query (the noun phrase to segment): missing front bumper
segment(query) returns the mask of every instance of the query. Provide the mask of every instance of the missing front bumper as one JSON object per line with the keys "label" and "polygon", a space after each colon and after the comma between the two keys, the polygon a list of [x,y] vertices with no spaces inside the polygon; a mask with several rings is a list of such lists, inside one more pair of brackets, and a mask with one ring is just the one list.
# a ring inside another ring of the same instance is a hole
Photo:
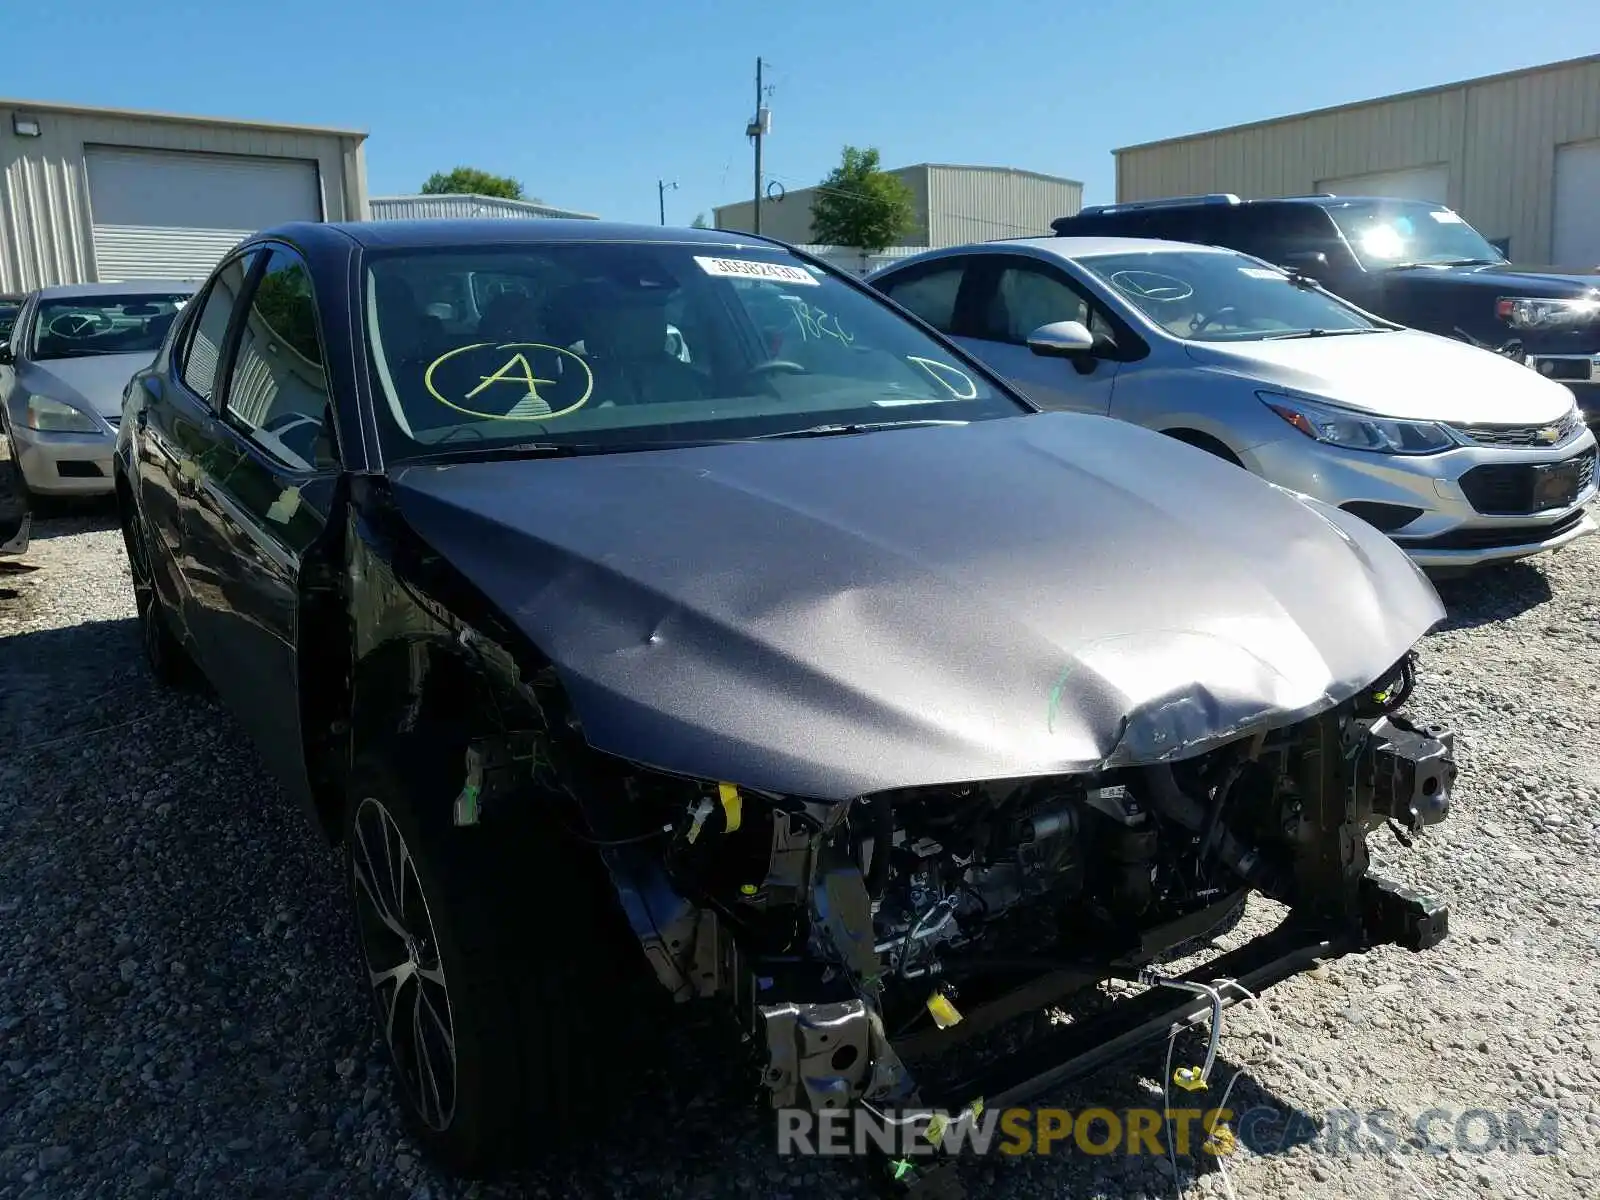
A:
{"label": "missing front bumper", "polygon": [[[1288,979],[1349,954],[1391,943],[1413,951],[1426,951],[1448,935],[1448,908],[1442,901],[1373,875],[1361,881],[1361,921],[1354,929],[1333,933],[1304,925],[1291,916],[1282,926],[1180,977],[1199,984],[1230,980],[1257,994]],[[1114,1005],[1101,1015],[1030,1042],[1023,1053],[1001,1061],[949,1088],[952,1112],[979,1096],[989,1108],[1023,1103],[1065,1082],[1084,1076],[1170,1034],[1210,1010],[1210,1001],[1199,996],[1175,1002],[1170,991],[1155,989]],[[1223,1001],[1229,1008],[1241,998],[1230,992]]]}

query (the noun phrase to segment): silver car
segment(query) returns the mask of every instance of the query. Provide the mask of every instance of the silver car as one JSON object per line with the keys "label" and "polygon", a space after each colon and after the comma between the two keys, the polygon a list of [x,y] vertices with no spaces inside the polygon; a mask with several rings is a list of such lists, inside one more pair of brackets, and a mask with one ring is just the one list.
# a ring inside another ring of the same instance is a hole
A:
{"label": "silver car", "polygon": [[1389,535],[1426,568],[1464,567],[1551,551],[1597,529],[1584,507],[1595,495],[1596,440],[1581,418],[1571,391],[1504,357],[1443,337],[1394,325],[1339,299],[1303,277],[1224,248],[1142,239],[1046,237],[952,247],[905,259],[868,277],[871,284],[970,350],[1043,407],[1106,414],[1164,432],[1231,460],[1279,485],[1341,507]]}
{"label": "silver car", "polygon": [[149,364],[180,309],[194,293],[189,282],[141,280],[118,283],[51,286],[34,292],[25,298],[6,345],[0,348],[0,427],[9,439],[19,478],[28,492],[43,496],[105,494],[113,489],[111,463],[124,388],[135,371]]}

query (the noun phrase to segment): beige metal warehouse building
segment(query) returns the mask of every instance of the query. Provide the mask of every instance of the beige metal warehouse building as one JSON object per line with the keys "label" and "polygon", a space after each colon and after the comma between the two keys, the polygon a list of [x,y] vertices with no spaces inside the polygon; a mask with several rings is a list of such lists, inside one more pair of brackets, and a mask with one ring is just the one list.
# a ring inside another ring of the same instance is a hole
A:
{"label": "beige metal warehouse building", "polygon": [[365,132],[0,99],[0,291],[23,291],[42,285],[152,277],[201,278],[238,241],[261,228],[284,221],[366,219]]}
{"label": "beige metal warehouse building", "polygon": [[[918,250],[1034,233],[1048,233],[1051,219],[1076,213],[1082,204],[1082,185],[1080,181],[1013,168],[925,163],[888,171],[905,182],[913,194],[917,223],[914,231],[896,245]],[[761,203],[761,234],[797,245],[812,244],[811,211],[815,188],[793,190]],[[753,232],[753,200],[715,208],[715,225],[718,229]]]}
{"label": "beige metal warehouse building", "polygon": [[1429,199],[1450,205],[1489,238],[1502,241],[1518,261],[1600,266],[1600,54],[1588,57],[1204,133],[1116,149],[1117,201],[1220,192],[1255,198],[1325,192]]}

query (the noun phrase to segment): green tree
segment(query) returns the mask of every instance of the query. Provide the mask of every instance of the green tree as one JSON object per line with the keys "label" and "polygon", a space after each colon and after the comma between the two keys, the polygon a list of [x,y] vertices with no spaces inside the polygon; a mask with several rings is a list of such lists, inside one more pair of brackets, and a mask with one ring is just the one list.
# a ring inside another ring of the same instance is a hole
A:
{"label": "green tree", "polygon": [[704,213],[697,213],[691,225],[692,228],[701,229],[709,228],[706,218]]}
{"label": "green tree", "polygon": [[913,193],[902,180],[881,170],[879,150],[846,145],[843,150],[840,164],[821,181],[812,204],[812,237],[816,244],[855,248],[863,254],[877,253],[913,232],[917,224]]}
{"label": "green tree", "polygon": [[473,194],[518,200],[533,199],[526,196],[521,182],[508,176],[500,176],[472,167],[458,166],[448,172],[435,172],[422,184],[422,194]]}

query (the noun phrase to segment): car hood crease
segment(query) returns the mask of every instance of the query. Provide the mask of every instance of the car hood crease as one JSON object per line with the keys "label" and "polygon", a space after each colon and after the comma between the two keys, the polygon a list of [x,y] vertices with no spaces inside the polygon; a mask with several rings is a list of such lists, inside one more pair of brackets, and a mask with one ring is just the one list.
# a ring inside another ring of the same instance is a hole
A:
{"label": "car hood crease", "polygon": [[1285,724],[1337,703],[1377,679],[1444,615],[1435,592],[1404,555],[1373,529],[1167,438],[1101,417],[1049,414],[972,425],[563,459],[404,467],[393,478],[396,502],[411,527],[468,578],[558,667],[592,746],[666,770],[816,798],[841,798],[895,787],[1072,772],[1184,757],[1261,726]]}

